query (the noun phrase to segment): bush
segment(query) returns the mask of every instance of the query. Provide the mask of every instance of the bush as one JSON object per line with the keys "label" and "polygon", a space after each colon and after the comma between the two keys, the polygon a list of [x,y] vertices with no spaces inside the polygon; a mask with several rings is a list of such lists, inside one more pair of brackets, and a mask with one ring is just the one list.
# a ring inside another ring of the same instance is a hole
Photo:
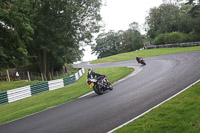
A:
{"label": "bush", "polygon": [[160,34],[156,37],[155,38],[153,41],[154,46],[155,45],[164,44],[164,39],[165,41],[164,37],[165,39],[165,34]]}
{"label": "bush", "polygon": [[190,32],[189,35],[191,38],[193,42],[195,42],[200,41],[200,34],[195,32]]}
{"label": "bush", "polygon": [[160,34],[154,39],[153,43],[154,45],[167,44],[182,43],[186,42],[190,42],[192,40],[190,35],[184,33],[178,32],[171,32],[173,33]]}

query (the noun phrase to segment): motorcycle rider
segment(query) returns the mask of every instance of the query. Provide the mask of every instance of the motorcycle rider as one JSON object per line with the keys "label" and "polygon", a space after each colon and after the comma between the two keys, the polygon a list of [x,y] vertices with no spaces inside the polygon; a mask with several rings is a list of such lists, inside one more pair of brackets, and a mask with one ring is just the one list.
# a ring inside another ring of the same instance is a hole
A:
{"label": "motorcycle rider", "polygon": [[90,79],[96,79],[96,80],[101,82],[104,83],[104,87],[109,89],[112,90],[113,90],[113,87],[112,86],[107,79],[105,80],[103,79],[107,76],[94,72],[92,69],[88,69],[88,73],[87,78]]}
{"label": "motorcycle rider", "polygon": [[136,55],[136,59],[139,64],[141,61],[141,57],[137,56]]}
{"label": "motorcycle rider", "polygon": [[87,78],[91,79],[96,78],[94,79],[100,80],[100,79],[105,77],[105,75],[102,75],[93,71],[92,69],[88,69],[88,73]]}
{"label": "motorcycle rider", "polygon": [[[88,74],[87,78],[90,79],[95,78],[96,80],[100,80],[102,82],[103,78],[104,79],[105,75],[102,75],[93,71],[92,69],[88,69]],[[105,87],[108,88],[110,87],[106,84]],[[103,81],[103,83],[104,82],[106,81]]]}

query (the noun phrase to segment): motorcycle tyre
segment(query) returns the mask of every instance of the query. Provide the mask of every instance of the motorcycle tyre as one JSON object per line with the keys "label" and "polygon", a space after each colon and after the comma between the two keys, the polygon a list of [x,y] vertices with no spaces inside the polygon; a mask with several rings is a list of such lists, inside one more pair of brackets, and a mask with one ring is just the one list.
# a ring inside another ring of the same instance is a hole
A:
{"label": "motorcycle tyre", "polygon": [[147,64],[143,61],[142,60],[141,64],[145,65]]}
{"label": "motorcycle tyre", "polygon": [[101,95],[102,95],[104,91],[103,92],[103,88],[98,89],[96,83],[93,87],[93,91],[94,90],[96,94]]}
{"label": "motorcycle tyre", "polygon": [[110,84],[109,90],[113,90],[113,86],[111,85]]}

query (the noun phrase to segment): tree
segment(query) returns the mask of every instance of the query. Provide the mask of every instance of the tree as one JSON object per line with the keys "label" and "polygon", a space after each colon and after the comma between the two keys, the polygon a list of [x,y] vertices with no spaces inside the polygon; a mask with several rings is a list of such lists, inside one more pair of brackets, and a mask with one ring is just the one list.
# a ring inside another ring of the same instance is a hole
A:
{"label": "tree", "polygon": [[31,35],[33,34],[33,30],[31,26],[30,25],[30,21],[28,17],[27,17],[29,12],[29,8],[28,8],[30,4],[28,0],[20,0],[16,1],[10,0],[0,0],[0,61],[1,63],[0,68],[17,67],[24,64],[28,63],[27,56],[28,58],[28,53],[26,45],[28,43],[32,40]]}
{"label": "tree", "polygon": [[138,23],[136,22],[134,22],[129,25],[129,29],[126,31],[124,33],[125,38],[128,38],[123,40],[125,40],[124,44],[127,50],[125,51],[132,51],[137,50],[143,47],[143,37],[140,32],[140,28]]}
{"label": "tree", "polygon": [[161,33],[167,33],[180,30],[178,28],[180,17],[180,12],[179,7],[172,4],[163,4],[158,7],[159,8],[154,8],[150,9],[150,12],[148,17],[146,17],[146,23],[148,26],[148,30],[147,34],[152,38],[154,38]]}
{"label": "tree", "polygon": [[29,62],[28,61],[34,64],[38,64],[40,70],[44,75],[44,79],[49,79],[49,72],[57,69],[61,69],[64,63],[71,63],[81,58],[82,54],[82,50],[80,48],[81,45],[90,43],[92,38],[92,33],[98,32],[100,27],[98,23],[101,19],[100,13],[101,0],[68,0],[64,1],[54,0],[49,1],[49,0],[6,0],[0,0],[0,34],[1,32],[0,41],[0,59],[2,67],[14,67],[24,65]]}
{"label": "tree", "polygon": [[192,5],[196,3],[193,1],[197,1],[196,5],[197,4],[199,4],[200,2],[200,0],[186,0],[188,1],[182,0],[163,0],[164,3],[176,4],[179,5],[183,4],[188,5]]}
{"label": "tree", "polygon": [[31,22],[32,27],[34,27],[34,31],[33,40],[31,44],[28,48],[29,53],[33,56],[35,56],[35,61],[38,62],[41,71],[44,75],[44,79],[49,79],[49,72],[54,70],[56,66],[61,68],[64,63],[71,63],[81,57],[81,52],[79,49],[79,45],[84,42],[85,43],[89,43],[92,37],[92,33],[97,32],[99,28],[98,21],[102,20],[101,19],[99,11],[101,4],[100,0],[69,0],[65,1],[51,0],[53,1],[45,0],[34,0],[32,3]]}
{"label": "tree", "polygon": [[[180,0],[166,0],[169,2],[165,2],[168,4],[163,4],[158,7],[159,8],[154,8],[150,9],[149,15],[146,19],[147,30],[147,34],[151,39],[155,39],[154,42],[160,42],[161,38],[165,35],[169,35],[166,33],[170,33],[170,35],[174,35],[174,32],[181,33],[178,35],[189,34],[189,39],[185,39],[185,41],[199,41],[200,33],[200,27],[199,23],[200,17],[200,7],[199,3],[196,4],[195,2],[190,0],[185,4]],[[180,4],[174,5],[171,1],[176,1],[182,3]]]}
{"label": "tree", "polygon": [[117,54],[118,52],[119,46],[120,48],[121,43],[118,33],[116,33],[113,31],[108,31],[110,32],[106,33],[99,34],[97,38],[96,39],[96,45],[94,46],[92,46],[93,53],[96,53],[98,56],[98,58],[101,58]]}
{"label": "tree", "polygon": [[124,32],[123,37],[124,35],[123,50],[124,52],[128,52],[132,51],[137,50],[143,47],[143,37],[140,32],[136,30],[128,29],[128,30]]}
{"label": "tree", "polygon": [[[148,17],[146,17],[147,30],[147,34],[150,38],[154,38],[160,34],[162,34],[174,32],[180,32],[188,34],[194,30],[194,20],[192,15],[190,15],[190,13],[193,8],[193,6],[191,5],[183,5],[180,7],[170,4],[163,4],[157,8],[154,8],[150,9],[150,12]],[[199,13],[194,13],[197,14]]]}
{"label": "tree", "polygon": [[99,34],[96,40],[96,45],[93,45],[92,49],[94,54],[95,52],[98,56],[98,58],[101,58],[117,54],[125,52],[127,52],[139,49],[142,47],[143,47],[143,41],[144,37],[141,34],[139,30],[139,26],[137,22],[134,22],[129,25],[129,29],[125,31],[117,31],[119,32],[110,31],[107,33],[105,33]]}

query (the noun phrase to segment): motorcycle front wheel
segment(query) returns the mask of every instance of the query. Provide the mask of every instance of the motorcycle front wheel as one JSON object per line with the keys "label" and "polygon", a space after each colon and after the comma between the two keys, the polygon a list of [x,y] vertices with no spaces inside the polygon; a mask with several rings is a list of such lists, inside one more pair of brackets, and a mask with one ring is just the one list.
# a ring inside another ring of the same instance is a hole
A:
{"label": "motorcycle front wheel", "polygon": [[103,94],[103,87],[102,87],[99,85],[95,84],[93,87],[93,89],[95,92],[96,93],[99,95]]}
{"label": "motorcycle front wheel", "polygon": [[147,64],[143,61],[142,60],[141,64],[145,65]]}
{"label": "motorcycle front wheel", "polygon": [[141,64],[146,65],[145,61],[144,63]]}
{"label": "motorcycle front wheel", "polygon": [[111,84],[109,88],[111,90],[113,90],[113,86]]}

